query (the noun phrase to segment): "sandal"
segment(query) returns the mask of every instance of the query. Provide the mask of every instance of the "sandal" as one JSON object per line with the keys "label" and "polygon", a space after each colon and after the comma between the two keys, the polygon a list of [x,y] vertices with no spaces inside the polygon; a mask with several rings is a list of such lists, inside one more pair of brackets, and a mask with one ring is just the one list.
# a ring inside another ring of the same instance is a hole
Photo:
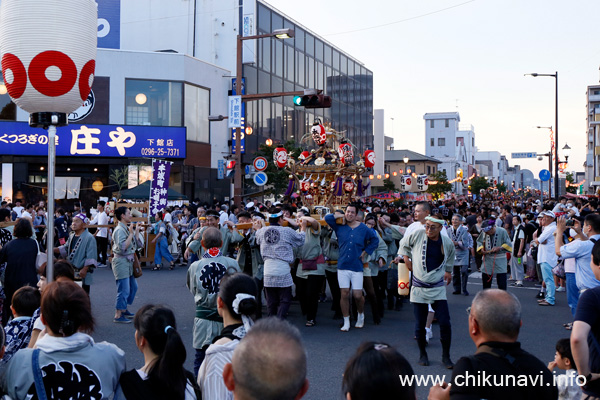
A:
{"label": "sandal", "polygon": [[312,327],[316,325],[316,322],[314,320],[310,320],[306,322],[305,326],[308,327]]}
{"label": "sandal", "polygon": [[169,269],[169,270],[173,270],[175,268],[175,264],[173,263],[171,263]]}
{"label": "sandal", "polygon": [[152,268],[152,271],[158,271],[162,269],[162,267],[160,266],[156,266]]}
{"label": "sandal", "polygon": [[566,323],[562,325],[564,326],[566,330],[572,330],[573,325],[572,321],[571,323]]}

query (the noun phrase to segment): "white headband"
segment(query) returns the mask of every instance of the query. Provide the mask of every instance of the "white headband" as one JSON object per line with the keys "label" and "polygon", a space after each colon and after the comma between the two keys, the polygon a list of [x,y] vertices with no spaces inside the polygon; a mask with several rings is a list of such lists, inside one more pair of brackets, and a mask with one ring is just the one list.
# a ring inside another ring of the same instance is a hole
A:
{"label": "white headband", "polygon": [[[238,293],[232,304],[232,307],[235,313],[239,315],[239,305],[242,300],[247,299],[255,299],[255,296],[249,294],[243,293]],[[253,322],[251,318],[245,315],[241,315],[241,318],[246,331],[247,333],[253,324]]]}
{"label": "white headband", "polygon": [[270,213],[269,218],[278,218],[282,216],[283,215],[283,211],[278,212],[280,213],[275,214],[271,214]]}
{"label": "white headband", "polygon": [[445,223],[445,221],[441,219],[439,219],[429,216],[428,216],[424,218],[426,219],[426,220],[444,225]]}

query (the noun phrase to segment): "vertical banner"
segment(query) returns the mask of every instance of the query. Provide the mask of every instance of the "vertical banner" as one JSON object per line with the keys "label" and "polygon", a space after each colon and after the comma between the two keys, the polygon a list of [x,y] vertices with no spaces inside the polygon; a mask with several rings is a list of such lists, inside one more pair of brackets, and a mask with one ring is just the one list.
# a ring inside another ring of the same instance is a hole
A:
{"label": "vertical banner", "polygon": [[153,159],[152,166],[153,171],[150,194],[150,204],[149,208],[152,216],[165,209],[167,204],[170,170],[172,162]]}

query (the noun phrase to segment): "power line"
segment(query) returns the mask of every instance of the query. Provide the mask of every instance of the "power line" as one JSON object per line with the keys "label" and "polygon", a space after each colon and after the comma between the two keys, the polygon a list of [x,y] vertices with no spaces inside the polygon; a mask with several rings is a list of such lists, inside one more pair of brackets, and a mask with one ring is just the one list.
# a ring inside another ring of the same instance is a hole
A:
{"label": "power line", "polygon": [[477,0],[470,0],[465,2],[441,9],[427,13],[412,17],[397,21],[387,23],[374,26],[347,31],[329,34],[323,35],[324,36],[332,36],[345,34],[357,32],[379,28],[387,26],[393,25],[412,20],[424,17],[442,12],[448,10],[462,6]]}

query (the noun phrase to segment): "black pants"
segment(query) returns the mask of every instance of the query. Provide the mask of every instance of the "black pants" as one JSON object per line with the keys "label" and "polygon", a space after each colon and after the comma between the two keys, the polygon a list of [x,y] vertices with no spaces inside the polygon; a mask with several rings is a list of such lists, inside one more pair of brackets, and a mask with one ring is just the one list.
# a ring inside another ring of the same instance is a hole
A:
{"label": "black pants", "polygon": [[[447,300],[439,300],[431,304],[434,311],[440,327],[440,340],[450,342],[451,338],[451,326],[450,317]],[[415,325],[415,335],[418,341],[423,340],[424,342],[426,333],[425,329],[428,313],[428,304],[424,303],[413,303],[414,307]]]}
{"label": "black pants", "polygon": [[376,277],[372,277],[376,299],[377,307],[380,316],[383,317],[385,308],[384,303],[385,298],[386,300],[386,294],[387,280],[388,270],[380,271]]}
{"label": "black pants", "polygon": [[453,283],[454,291],[457,292],[467,293],[468,293],[467,289],[468,271],[469,266],[467,265],[459,266],[461,265],[454,265],[453,270]]}
{"label": "black pants", "polygon": [[332,296],[332,310],[336,315],[342,316],[340,303],[341,293],[337,276],[337,272],[325,270],[326,278],[329,285]]}
{"label": "black pants", "polygon": [[320,295],[322,286],[325,280],[325,276],[321,275],[308,275],[307,279],[299,278],[297,280],[297,296],[301,304],[302,313],[306,316],[307,321],[315,321],[317,313],[319,300],[319,295]]}
{"label": "black pants", "polygon": [[[496,278],[496,282],[499,289],[506,290],[507,290],[507,273],[495,273]],[[491,288],[492,284],[492,280],[494,275],[490,275],[483,273],[482,272],[482,277],[483,289],[486,289]]]}
{"label": "black pants", "polygon": [[285,320],[287,316],[290,306],[292,298],[292,286],[286,287],[267,287],[265,288],[267,303],[267,317],[275,316],[283,320]]}
{"label": "black pants", "polygon": [[254,279],[257,286],[257,292],[258,294],[257,299],[258,307],[256,315],[255,314],[256,319],[258,319],[262,318],[262,305],[263,307],[262,300],[262,295],[264,287],[263,280],[262,280],[255,278]]}
{"label": "black pants", "polygon": [[96,236],[97,252],[97,260],[101,263],[107,265],[107,256],[108,238],[104,237]]}

